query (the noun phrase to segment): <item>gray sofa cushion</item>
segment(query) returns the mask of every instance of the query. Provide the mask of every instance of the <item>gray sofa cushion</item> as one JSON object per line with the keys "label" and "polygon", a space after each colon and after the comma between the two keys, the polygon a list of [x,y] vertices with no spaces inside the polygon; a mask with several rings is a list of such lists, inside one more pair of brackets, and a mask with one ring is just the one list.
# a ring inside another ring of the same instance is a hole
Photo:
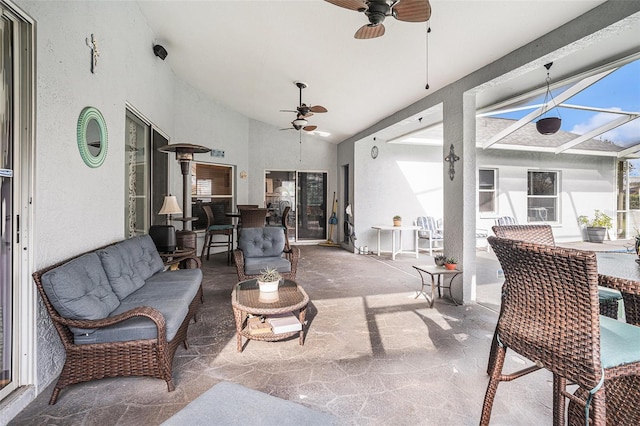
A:
{"label": "gray sofa cushion", "polygon": [[105,318],[119,306],[120,302],[110,285],[99,258],[96,253],[88,253],[66,263],[42,275],[41,280],[44,290],[55,309],[63,317],[71,319],[89,319],[93,320]]}
{"label": "gray sofa cushion", "polygon": [[291,264],[287,259],[279,256],[272,257],[263,257],[245,258],[245,274],[250,275],[257,275],[267,268],[274,268],[281,273],[287,273],[291,271]]}
{"label": "gray sofa cushion", "polygon": [[[202,280],[202,271],[198,269],[185,269],[181,270],[160,272],[149,278],[145,285],[122,300],[118,308],[108,316],[115,316],[139,306],[148,306],[159,310],[164,316],[167,329],[167,341],[172,341],[188,312],[190,303],[196,295]],[[74,340],[76,344],[85,344],[157,338],[157,330],[155,325],[149,318],[137,317],[109,327],[93,330],[75,330]]]}
{"label": "gray sofa cushion", "polygon": [[118,243],[97,251],[111,286],[115,294],[122,300],[144,285],[146,279],[158,272],[163,270],[164,266],[153,241],[149,235],[142,235]]}
{"label": "gray sofa cushion", "polygon": [[261,228],[243,228],[239,236],[238,246],[243,252],[245,259],[259,257],[273,257],[282,255],[285,245],[285,236],[282,227],[263,227]]}

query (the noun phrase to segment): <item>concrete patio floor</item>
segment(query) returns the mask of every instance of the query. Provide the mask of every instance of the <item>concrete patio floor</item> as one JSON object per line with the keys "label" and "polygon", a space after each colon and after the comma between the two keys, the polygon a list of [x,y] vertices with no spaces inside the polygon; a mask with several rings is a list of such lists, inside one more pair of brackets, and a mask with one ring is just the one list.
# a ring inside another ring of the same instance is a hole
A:
{"label": "concrete patio floor", "polygon": [[[237,280],[234,266],[225,265],[225,255],[216,255],[203,264],[205,302],[200,309],[197,322],[189,327],[189,349],[179,348],[174,361],[175,391],[168,393],[164,381],[148,378],[126,378],[106,379],[72,386],[63,390],[56,405],[48,406],[52,385],[12,421],[10,425],[158,425],[217,383],[229,381],[331,414],[347,425],[478,425],[487,382],[486,367],[491,339],[496,322],[500,280],[495,273],[499,266],[492,253],[478,250],[478,302],[456,307],[447,298],[437,299],[431,310],[424,299],[414,297],[421,282],[412,265],[432,262],[431,257],[421,253],[419,259],[405,254],[392,261],[389,256],[357,255],[337,248],[301,245],[302,257],[299,264],[297,280],[309,294],[308,327],[304,346],[299,346],[297,337],[283,342],[248,341],[241,354],[236,351],[235,328],[230,302],[231,289]],[[492,425],[536,425],[552,423],[552,376],[544,370],[514,381],[500,384],[493,409]],[[509,351],[504,371],[520,369],[527,361]],[[614,242],[598,249],[623,250],[628,242]],[[217,407],[211,406],[210,418],[215,419]]]}

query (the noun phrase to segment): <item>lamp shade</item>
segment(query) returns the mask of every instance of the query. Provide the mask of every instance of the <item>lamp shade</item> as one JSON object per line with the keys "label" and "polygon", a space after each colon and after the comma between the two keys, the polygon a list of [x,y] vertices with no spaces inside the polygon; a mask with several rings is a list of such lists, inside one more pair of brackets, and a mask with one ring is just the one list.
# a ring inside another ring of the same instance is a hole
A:
{"label": "lamp shade", "polygon": [[163,204],[158,214],[164,214],[168,215],[173,214],[178,214],[183,213],[179,206],[176,197],[171,195],[169,195],[164,197]]}
{"label": "lamp shade", "polygon": [[307,120],[299,118],[298,118],[291,123],[295,126],[301,127],[305,126],[308,122]]}

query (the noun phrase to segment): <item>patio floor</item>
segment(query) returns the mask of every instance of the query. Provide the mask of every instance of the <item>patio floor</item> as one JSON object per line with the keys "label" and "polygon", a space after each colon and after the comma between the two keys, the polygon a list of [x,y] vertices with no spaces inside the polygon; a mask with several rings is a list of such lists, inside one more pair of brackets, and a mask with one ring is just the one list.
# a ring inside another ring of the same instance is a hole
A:
{"label": "patio floor", "polygon": [[[423,298],[414,299],[420,280],[412,264],[431,262],[431,257],[421,253],[419,259],[405,254],[392,261],[389,256],[357,255],[337,248],[302,245],[297,281],[306,289],[311,301],[307,312],[308,328],[304,346],[299,346],[297,337],[283,342],[248,341],[242,354],[236,351],[234,321],[230,304],[231,288],[237,280],[234,267],[225,266],[225,255],[216,255],[203,264],[205,300],[199,311],[199,321],[189,327],[190,349],[178,348],[174,363],[175,392],[168,393],[164,381],[147,378],[127,378],[107,379],[71,386],[61,392],[57,405],[48,406],[52,385],[12,421],[10,425],[101,425],[160,424],[218,382],[229,381],[331,414],[347,425],[474,425],[478,423],[488,378],[485,372],[490,343],[497,316],[496,310],[500,284],[496,271],[500,267],[492,253],[478,250],[478,303],[455,307],[447,298],[437,300],[431,310]],[[493,410],[492,425],[536,425],[552,423],[552,376],[544,370],[514,381],[500,384]],[[512,351],[507,356],[506,371],[519,368],[526,362]],[[615,242],[597,247],[606,250],[624,250],[629,242]],[[217,413],[213,405],[209,414],[212,423]]]}

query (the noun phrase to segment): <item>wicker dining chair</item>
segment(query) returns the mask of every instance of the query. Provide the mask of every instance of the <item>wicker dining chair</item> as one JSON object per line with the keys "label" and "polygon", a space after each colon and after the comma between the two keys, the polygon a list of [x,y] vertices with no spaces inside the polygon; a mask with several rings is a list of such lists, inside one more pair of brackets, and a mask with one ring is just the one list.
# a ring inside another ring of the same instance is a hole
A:
{"label": "wicker dining chair", "polygon": [[[640,375],[611,378],[605,380],[606,410],[607,414],[606,421],[607,426],[632,425],[640,425],[640,409],[636,406],[640,398]],[[640,326],[640,284],[636,281],[618,277],[600,275],[600,285],[621,291],[624,302],[625,320],[629,324]],[[581,426],[586,424],[584,409],[574,401],[570,399],[568,410],[568,426]],[[573,395],[582,399],[589,397],[584,389],[578,388]],[[592,423],[594,418],[590,415]]]}
{"label": "wicker dining chair", "polygon": [[[205,252],[206,250],[206,259],[209,260],[211,247],[222,247],[226,246],[227,252],[227,264],[230,265],[232,258],[233,244],[234,226],[231,224],[215,224],[216,220],[212,210],[210,206],[206,205],[202,207],[207,219],[207,224],[204,242],[200,258],[204,261]],[[226,241],[214,241],[214,235],[222,235],[227,237]]]}
{"label": "wicker dining chair", "polygon": [[[498,385],[501,381],[509,381],[543,368],[553,372],[553,425],[564,425],[566,397],[590,411],[594,425],[604,425],[606,416],[605,388],[607,380],[640,374],[640,328],[600,315],[599,310],[597,259],[595,253],[494,237],[488,239],[503,269],[507,284],[503,289],[502,311],[498,321],[496,357],[485,396],[480,424],[488,425]],[[512,374],[503,374],[502,370],[508,347],[534,364]],[[583,399],[566,392],[567,381],[587,391],[588,399]]]}
{"label": "wicker dining chair", "polygon": [[246,209],[239,210],[240,214],[240,220],[242,227],[247,228],[260,227],[264,227],[265,225],[268,209],[266,208],[248,208]]}

